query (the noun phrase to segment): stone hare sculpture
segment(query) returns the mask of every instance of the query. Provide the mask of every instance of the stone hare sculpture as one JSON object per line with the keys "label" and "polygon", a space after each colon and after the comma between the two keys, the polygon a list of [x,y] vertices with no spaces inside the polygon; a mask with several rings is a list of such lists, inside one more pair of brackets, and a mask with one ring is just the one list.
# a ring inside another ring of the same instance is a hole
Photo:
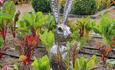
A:
{"label": "stone hare sculpture", "polygon": [[52,69],[55,70],[66,70],[64,67],[64,65],[62,61],[62,59],[65,59],[67,53],[66,51],[67,47],[66,49],[66,43],[71,34],[70,28],[67,26],[68,14],[70,13],[72,5],[73,0],[66,0],[65,7],[64,8],[63,17],[61,21],[60,18],[60,14],[59,9],[60,11],[59,6],[60,8],[59,1],[60,0],[50,0],[50,4],[53,16],[54,16],[56,24],[55,35],[55,43],[51,49],[49,55],[50,59],[52,63]]}

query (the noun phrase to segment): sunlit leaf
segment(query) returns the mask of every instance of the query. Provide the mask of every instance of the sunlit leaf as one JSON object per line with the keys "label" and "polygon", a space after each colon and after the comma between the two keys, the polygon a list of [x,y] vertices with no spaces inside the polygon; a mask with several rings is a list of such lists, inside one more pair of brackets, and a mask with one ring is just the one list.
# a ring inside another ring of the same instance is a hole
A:
{"label": "sunlit leaf", "polygon": [[15,13],[16,9],[16,7],[13,1],[6,1],[3,6],[3,12],[8,14],[13,17]]}
{"label": "sunlit leaf", "polygon": [[33,63],[32,64],[32,65],[34,69],[35,70],[50,70],[50,63],[48,58],[49,57],[45,55],[44,57],[43,55],[43,57],[39,59],[35,59]]}
{"label": "sunlit leaf", "polygon": [[52,46],[53,46],[54,40],[54,36],[53,32],[49,31],[48,33],[47,29],[43,34],[40,34],[41,43],[46,47],[48,51],[49,51]]}
{"label": "sunlit leaf", "polygon": [[96,56],[94,54],[91,59],[88,61],[86,70],[91,70],[96,64]]}

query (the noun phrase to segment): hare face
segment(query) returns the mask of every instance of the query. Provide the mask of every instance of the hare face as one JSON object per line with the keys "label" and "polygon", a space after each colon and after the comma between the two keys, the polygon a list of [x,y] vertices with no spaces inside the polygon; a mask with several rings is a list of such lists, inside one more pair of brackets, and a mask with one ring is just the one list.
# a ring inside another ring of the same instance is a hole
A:
{"label": "hare face", "polygon": [[60,25],[57,25],[56,32],[57,34],[63,36],[65,38],[69,37],[71,33],[70,28],[66,25],[62,24],[58,24]]}

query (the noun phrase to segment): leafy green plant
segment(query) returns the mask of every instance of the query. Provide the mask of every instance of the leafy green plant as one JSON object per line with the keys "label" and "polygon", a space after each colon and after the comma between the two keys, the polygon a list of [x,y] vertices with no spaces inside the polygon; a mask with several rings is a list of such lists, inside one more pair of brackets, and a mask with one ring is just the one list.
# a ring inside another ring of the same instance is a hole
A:
{"label": "leafy green plant", "polygon": [[16,23],[18,20],[20,14],[19,10],[18,13],[15,14],[16,10],[16,7],[13,1],[9,0],[10,1],[6,1],[3,6],[2,12],[5,13],[11,17],[8,21],[7,19],[7,23],[9,24],[7,24],[10,29],[11,29],[13,37],[15,38],[16,27]]}
{"label": "leafy green plant", "polygon": [[99,43],[97,43],[96,46],[99,50],[101,55],[101,59],[100,59],[102,64],[105,64],[106,60],[106,58],[112,51],[112,47],[105,47],[107,46]]}
{"label": "leafy green plant", "polygon": [[11,27],[9,26],[14,24],[12,23],[15,13],[15,3],[14,5],[13,1],[6,1],[3,6],[3,7],[0,11],[0,32],[2,37],[4,41],[4,47],[5,45],[5,41],[7,33],[7,29]]}
{"label": "leafy green plant", "polygon": [[4,23],[11,18],[9,17],[11,16],[6,16],[8,15],[1,12],[0,13],[1,17],[0,15],[0,32],[2,37],[4,41],[5,44],[5,40],[7,31],[7,23]]}
{"label": "leafy green plant", "polygon": [[[17,24],[18,28],[17,31],[20,31],[20,36],[22,39],[21,38],[20,51],[21,55],[20,58],[24,65],[25,64],[30,64],[33,52],[33,51],[37,46],[38,48],[38,46],[40,42],[39,38],[39,34],[42,32],[41,29],[46,23],[47,21],[47,16],[43,15],[42,12],[36,12],[38,13],[33,12],[31,13],[25,13],[22,17],[18,22]],[[22,56],[22,60],[21,58]]]}
{"label": "leafy green plant", "polygon": [[20,52],[20,56],[19,60],[25,65],[30,64],[33,53],[34,49],[37,47],[38,47],[40,41],[39,40],[38,36],[34,35],[28,35],[30,36],[26,35],[25,36],[23,41],[21,41],[21,45],[19,50]]}
{"label": "leafy green plant", "polygon": [[87,19],[82,19],[78,20],[77,24],[78,23],[77,27],[78,25],[78,29],[81,31],[79,31],[80,37],[85,37],[89,38],[89,34],[91,30],[92,32],[93,22],[90,21],[90,17],[85,18]]}
{"label": "leafy green plant", "polygon": [[104,64],[105,64],[106,60],[106,57],[112,52],[112,48],[111,47],[101,46],[100,46],[99,50],[101,54],[101,63]]}
{"label": "leafy green plant", "polygon": [[24,36],[23,34],[28,33],[28,34],[32,34],[39,35],[40,31],[41,33],[41,28],[45,25],[47,21],[47,17],[45,15],[44,16],[42,12],[36,12],[38,13],[33,12],[31,13],[25,13],[22,17],[17,23],[18,28],[17,31],[20,31],[22,34]]}
{"label": "leafy green plant", "polygon": [[99,50],[101,54],[101,60],[104,65],[105,61],[105,57],[109,55],[112,50],[112,48],[111,47],[113,46],[111,46],[113,37],[115,36],[115,21],[111,19],[106,15],[102,16],[102,17],[100,22],[101,23],[95,26],[94,27],[94,32],[99,34],[100,36],[101,34],[102,40],[102,45],[97,45],[97,47],[101,50]]}
{"label": "leafy green plant", "polygon": [[33,12],[31,13],[25,13],[22,17],[17,23],[18,29],[17,27],[17,31],[19,31],[19,35],[21,39],[20,50],[21,55],[20,58],[24,65],[25,64],[30,64],[31,59],[33,52],[33,51],[37,46],[38,48],[39,42],[40,44],[40,40],[41,38],[41,43],[46,47],[48,47],[47,52],[51,46],[52,48],[52,45],[54,41],[54,34],[52,32],[48,32],[44,31],[47,30],[45,29],[52,30],[54,25],[53,16],[49,15],[51,14],[47,15],[43,15],[43,13],[41,12],[36,12],[38,13]]}
{"label": "leafy green plant", "polygon": [[96,56],[95,55],[91,57],[90,60],[85,59],[87,58],[81,57],[78,59],[77,58],[75,62],[75,66],[74,70],[91,70],[93,67],[94,69],[94,67],[96,63]]}
{"label": "leafy green plant", "polygon": [[115,35],[115,21],[111,19],[106,15],[104,17],[103,15],[100,22],[101,23],[97,25],[93,28],[95,33],[97,33],[101,35],[102,36],[102,40],[103,44],[107,46],[108,47],[110,47],[111,42],[112,44],[112,39]]}
{"label": "leafy green plant", "polygon": [[74,0],[73,9],[72,8],[72,13],[80,15],[87,15],[94,14],[95,13],[97,9],[96,8],[96,0]]}
{"label": "leafy green plant", "polygon": [[68,24],[72,30],[72,35],[71,35],[73,40],[75,40],[76,39],[79,43],[80,41],[80,47],[82,48],[86,41],[87,42],[88,42],[90,38],[89,35],[92,30],[93,30],[94,22],[92,22],[90,21],[90,17],[85,18],[87,19],[82,19],[78,20],[75,24],[70,24],[72,23]]}
{"label": "leafy green plant", "polygon": [[49,31],[48,33],[47,29],[43,34],[40,34],[41,43],[46,47],[47,51],[50,51],[50,48],[53,46],[54,42],[55,41],[53,32]]}
{"label": "leafy green plant", "polygon": [[35,59],[33,63],[32,64],[32,65],[34,69],[35,70],[50,70],[50,62],[47,55],[43,56],[43,57],[39,59]]}
{"label": "leafy green plant", "polygon": [[48,31],[54,31],[55,27],[56,27],[55,23],[54,18],[51,14],[46,15],[47,18],[45,26],[43,27],[45,31],[45,29],[48,29]]}
{"label": "leafy green plant", "polygon": [[6,1],[3,6],[3,9],[2,9],[4,13],[7,13],[8,14],[13,18],[15,14],[16,8],[16,7],[13,1],[9,0],[10,1]]}
{"label": "leafy green plant", "polygon": [[[2,58],[3,54],[2,54],[3,49],[5,46],[6,45],[6,42],[5,41],[6,41],[7,26],[6,23],[4,23],[6,21],[10,19],[10,16],[7,16],[8,15],[3,13],[2,11],[0,11],[0,58]],[[4,47],[3,46],[4,46]]]}

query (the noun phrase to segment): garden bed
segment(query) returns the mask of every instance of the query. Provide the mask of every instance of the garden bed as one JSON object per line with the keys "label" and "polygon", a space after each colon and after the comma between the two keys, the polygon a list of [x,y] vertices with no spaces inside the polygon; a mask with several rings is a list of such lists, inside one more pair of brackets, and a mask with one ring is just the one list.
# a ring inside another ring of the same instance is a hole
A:
{"label": "garden bed", "polygon": [[[76,69],[83,70],[110,70],[115,69],[115,60],[109,60],[111,59],[115,59],[115,30],[114,28],[115,24],[114,25],[115,20],[108,17],[108,15],[101,16],[100,24],[99,24],[92,20],[89,20],[95,18],[91,16],[86,18],[81,18],[82,17],[87,17],[85,16],[81,16],[79,20],[74,22],[68,21],[68,16],[72,18],[76,18],[77,17],[72,17],[69,10],[71,8],[72,4],[72,0],[67,1],[66,5],[66,9],[64,9],[64,17],[60,16],[58,12],[58,4],[55,0],[51,0],[51,5],[52,13],[50,14],[45,14],[41,12],[32,12],[32,9],[28,8],[24,10],[24,8],[20,7],[16,10],[16,7],[13,1],[5,1],[7,2],[3,3],[3,7],[0,10],[0,16],[1,14],[0,21],[0,69],[5,70],[57,70],[72,70]],[[100,17],[100,14],[104,14],[115,10],[115,9],[114,5],[112,7],[99,13],[97,13],[95,17],[96,19]],[[93,0],[91,0],[91,3],[88,2],[87,8],[89,4],[90,6],[92,2],[96,2]],[[28,7],[27,5],[23,5],[23,6]],[[83,3],[87,0],[83,0],[85,1],[82,1]],[[94,5],[94,9],[93,12],[95,10],[95,6]],[[20,12],[21,16],[19,18]],[[19,9],[21,12],[18,11]],[[84,12],[87,13],[87,11]],[[61,19],[57,19],[60,18],[61,17]],[[77,0],[80,1],[82,0]]]}
{"label": "garden bed", "polygon": [[[95,37],[95,35],[93,39],[92,37],[92,40],[84,46],[84,48],[80,51],[79,52],[78,57],[79,57],[83,56],[87,58],[87,59],[94,55],[96,55],[99,62],[101,56],[99,51],[100,50],[96,48],[96,44],[97,40],[99,42],[101,42],[101,38],[99,37]],[[2,65],[8,64],[12,66],[14,64],[19,64],[19,53],[17,50],[16,52],[15,47],[11,46],[13,43],[9,43],[11,44],[7,44],[7,47],[11,47],[9,48],[5,51],[2,53],[4,54],[2,60],[1,58],[0,62]],[[45,55],[47,54],[45,47],[37,47],[34,52],[34,53],[33,57],[40,58]],[[94,69],[91,70],[104,70],[102,69],[107,70],[114,70],[110,68],[105,68],[107,67],[102,65],[101,67],[100,63],[96,65]],[[108,57],[105,58],[110,59],[115,59],[115,55],[113,54],[115,54],[115,50],[113,49],[111,53]],[[29,69],[32,70],[34,69]],[[9,40],[11,40],[10,38]],[[14,48],[13,50],[12,48],[13,48]],[[10,37],[11,39],[11,36]],[[33,59],[32,60],[33,62]]]}

